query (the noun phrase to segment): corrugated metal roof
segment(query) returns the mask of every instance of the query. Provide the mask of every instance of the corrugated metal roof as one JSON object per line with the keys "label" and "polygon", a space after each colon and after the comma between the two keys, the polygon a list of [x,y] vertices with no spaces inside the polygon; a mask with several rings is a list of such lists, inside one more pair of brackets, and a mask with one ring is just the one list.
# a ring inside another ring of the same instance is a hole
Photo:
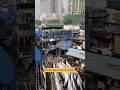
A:
{"label": "corrugated metal roof", "polygon": [[65,24],[61,23],[57,22],[59,23],[49,23],[48,22],[47,27],[63,27],[64,25]]}
{"label": "corrugated metal roof", "polygon": [[83,50],[71,48],[67,50],[69,51],[65,54],[67,55],[75,57],[81,59],[85,60],[85,51]]}
{"label": "corrugated metal roof", "polygon": [[92,72],[102,75],[110,77],[114,79],[116,79],[120,80],[120,59],[118,58],[117,58],[106,56],[99,55],[94,53],[86,52],[87,58],[86,62],[87,66],[86,64],[86,70]]}
{"label": "corrugated metal roof", "polygon": [[56,20],[52,20],[48,21],[47,26],[48,27],[63,27],[64,26],[64,22],[63,24],[60,20],[54,19]]}

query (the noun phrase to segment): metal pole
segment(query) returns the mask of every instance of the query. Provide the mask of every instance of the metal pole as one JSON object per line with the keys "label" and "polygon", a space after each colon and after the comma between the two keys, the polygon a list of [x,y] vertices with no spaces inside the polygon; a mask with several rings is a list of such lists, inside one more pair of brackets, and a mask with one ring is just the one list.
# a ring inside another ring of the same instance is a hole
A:
{"label": "metal pole", "polygon": [[37,90],[38,85],[37,84],[37,63],[36,65],[36,90]]}
{"label": "metal pole", "polygon": [[38,90],[40,86],[40,72],[39,71],[40,67],[38,65]]}
{"label": "metal pole", "polygon": [[41,71],[42,68],[41,64],[39,68],[40,77],[40,81],[39,81],[41,85],[41,87],[43,82],[41,81],[43,81],[42,76],[42,69]]}
{"label": "metal pole", "polygon": [[[43,87],[44,85],[44,90],[46,90],[46,74],[42,69],[41,71],[44,77],[44,84]],[[43,65],[43,61],[42,64],[41,68],[44,69],[46,67]]]}
{"label": "metal pole", "polygon": [[45,72],[45,77],[44,88],[46,90],[46,74]]}

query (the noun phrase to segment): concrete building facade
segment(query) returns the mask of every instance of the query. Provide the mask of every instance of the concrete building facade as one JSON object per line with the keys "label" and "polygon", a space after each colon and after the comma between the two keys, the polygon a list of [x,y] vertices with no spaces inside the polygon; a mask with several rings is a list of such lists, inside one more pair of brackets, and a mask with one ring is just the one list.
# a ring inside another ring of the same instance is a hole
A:
{"label": "concrete building facade", "polygon": [[85,14],[85,0],[41,0],[40,7],[41,5],[41,9],[39,10],[41,10],[40,17],[41,20],[47,20],[54,19],[58,19],[62,20],[64,15],[69,14]]}
{"label": "concrete building facade", "polygon": [[72,14],[85,14],[85,0],[69,0],[69,13]]}

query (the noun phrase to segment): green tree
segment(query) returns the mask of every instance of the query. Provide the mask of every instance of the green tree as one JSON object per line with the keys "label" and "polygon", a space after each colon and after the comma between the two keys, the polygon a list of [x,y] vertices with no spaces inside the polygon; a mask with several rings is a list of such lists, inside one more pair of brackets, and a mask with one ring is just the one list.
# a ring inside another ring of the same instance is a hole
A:
{"label": "green tree", "polygon": [[66,24],[73,24],[73,18],[71,18],[71,17],[67,15],[68,16],[64,16],[64,18],[63,23]]}
{"label": "green tree", "polygon": [[72,15],[68,15],[64,16],[64,21],[63,19],[64,24],[74,24],[77,25],[75,24],[79,25],[84,23],[85,21],[85,15],[83,14],[84,15],[80,14],[76,14]]}

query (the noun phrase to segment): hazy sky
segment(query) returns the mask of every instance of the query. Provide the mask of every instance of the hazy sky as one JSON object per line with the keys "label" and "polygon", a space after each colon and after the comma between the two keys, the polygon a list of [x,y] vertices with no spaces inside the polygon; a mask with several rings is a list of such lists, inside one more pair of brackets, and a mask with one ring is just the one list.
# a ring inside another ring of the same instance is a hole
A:
{"label": "hazy sky", "polygon": [[35,20],[40,19],[40,0],[35,0]]}
{"label": "hazy sky", "polygon": [[67,10],[68,12],[68,0],[62,0],[62,7],[66,13]]}

